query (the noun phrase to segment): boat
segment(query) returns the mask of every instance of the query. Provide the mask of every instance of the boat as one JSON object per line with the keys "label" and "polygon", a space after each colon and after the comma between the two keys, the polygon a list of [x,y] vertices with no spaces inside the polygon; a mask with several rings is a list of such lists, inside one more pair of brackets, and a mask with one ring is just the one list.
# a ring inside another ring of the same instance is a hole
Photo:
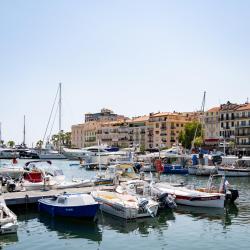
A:
{"label": "boat", "polygon": [[239,159],[232,165],[222,165],[218,167],[218,174],[224,175],[230,177],[246,177],[250,176],[250,160],[247,160]]}
{"label": "boat", "polygon": [[1,163],[0,170],[0,175],[4,176],[8,176],[15,179],[16,178],[17,178],[25,172],[24,168],[18,165],[9,163],[3,163],[2,165]]}
{"label": "boat", "polygon": [[63,148],[62,151],[63,154],[67,159],[72,160],[84,160],[90,156],[91,154],[91,152],[83,149],[77,149]]}
{"label": "boat", "polygon": [[188,162],[190,159],[190,157],[186,155],[182,155],[172,154],[164,158],[163,159],[163,173],[170,174],[188,174],[188,168],[186,167]]}
{"label": "boat", "polygon": [[7,207],[3,198],[0,198],[0,234],[4,234],[15,233],[17,232],[18,224],[17,220],[17,216]]}
{"label": "boat", "polygon": [[101,182],[103,180],[105,183],[110,182],[107,184],[113,184],[113,182],[117,180],[119,182],[125,181],[133,179],[137,179],[139,178],[136,174],[134,170],[133,164],[129,163],[131,164],[120,164],[112,165],[108,166],[105,172],[104,173],[100,172],[98,174],[96,180],[97,183]]}
{"label": "boat", "polygon": [[[229,201],[233,203],[239,196],[239,194],[238,190],[231,187],[231,188],[229,187],[230,185],[228,181],[226,180],[225,175],[221,175],[217,174],[218,175],[211,175],[208,180],[207,185],[205,188],[199,188],[195,189],[195,190],[208,193],[217,194],[225,194],[225,197],[226,201]],[[215,180],[219,179],[220,177],[220,180],[219,185],[216,186]]]}
{"label": "boat", "polygon": [[100,191],[94,191],[90,193],[96,201],[100,203],[100,210],[112,215],[125,219],[134,219],[144,217],[153,217],[157,215],[159,204],[151,199],[144,198],[140,198],[136,196],[127,194],[120,194],[116,192]]}
{"label": "boat", "polygon": [[116,192],[125,194],[129,194],[136,195],[143,198],[150,198],[159,203],[159,208],[165,209],[166,208],[172,208],[170,209],[176,208],[175,197],[175,196],[170,195],[167,193],[160,190],[155,187],[153,187],[152,182],[150,183],[146,181],[136,179],[138,180],[132,180],[122,183],[116,188]]}
{"label": "boat", "polygon": [[100,205],[95,201],[91,195],[87,194],[73,194],[65,193],[52,198],[40,199],[38,201],[39,205],[39,211],[44,212],[46,212],[52,216],[56,216],[77,217],[82,217],[87,218],[94,219],[96,215]]}
{"label": "boat", "polygon": [[87,179],[83,180],[78,178],[72,178],[72,180],[71,181],[67,181],[65,175],[64,175],[62,170],[54,166],[51,161],[42,161],[38,160],[36,161],[30,161],[25,164],[25,169],[28,170],[37,170],[41,172],[43,180],[42,179],[43,185],[41,186],[44,186],[44,181],[46,181],[45,183],[47,187],[52,188],[58,189],[71,188],[77,188],[81,187],[92,186],[93,184],[92,180]]}
{"label": "boat", "polygon": [[192,166],[188,166],[188,174],[192,175],[203,176],[208,176],[212,175],[217,174],[218,171],[216,166],[202,165],[194,165]]}
{"label": "boat", "polygon": [[19,158],[19,154],[15,149],[7,148],[0,148],[0,159],[10,159]]}
{"label": "boat", "polygon": [[207,207],[211,207],[224,208],[225,194],[217,193],[214,194],[212,193],[203,192],[187,188],[188,187],[182,187],[174,186],[168,183],[164,182],[159,182],[161,183],[155,183],[153,187],[157,188],[162,191],[175,196],[175,201],[177,204],[190,206]]}

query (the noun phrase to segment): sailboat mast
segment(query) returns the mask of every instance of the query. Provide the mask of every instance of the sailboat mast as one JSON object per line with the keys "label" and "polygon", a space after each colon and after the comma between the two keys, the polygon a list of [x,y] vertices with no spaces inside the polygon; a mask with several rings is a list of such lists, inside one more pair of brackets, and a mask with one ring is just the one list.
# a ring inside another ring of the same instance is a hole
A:
{"label": "sailboat mast", "polygon": [[23,146],[25,146],[26,140],[25,141],[26,137],[26,133],[25,120],[25,114],[24,117],[24,121],[23,134]]}
{"label": "sailboat mast", "polygon": [[1,125],[2,125],[0,121],[0,146],[2,143],[2,138]]}
{"label": "sailboat mast", "polygon": [[59,83],[59,105],[58,103],[59,107],[59,151],[61,154],[61,107],[62,103],[61,96],[61,83]]}

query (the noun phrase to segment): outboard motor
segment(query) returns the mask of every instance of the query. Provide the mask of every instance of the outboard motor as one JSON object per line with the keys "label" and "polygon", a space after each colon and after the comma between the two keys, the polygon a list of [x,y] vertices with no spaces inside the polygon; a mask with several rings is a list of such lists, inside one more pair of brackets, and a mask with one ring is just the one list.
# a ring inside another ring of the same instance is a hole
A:
{"label": "outboard motor", "polygon": [[230,200],[228,201],[233,202],[239,197],[239,193],[238,190],[234,189],[228,189],[229,192],[226,193],[226,200]]}
{"label": "outboard motor", "polygon": [[157,200],[161,205],[162,208],[168,208],[166,207],[173,209],[177,207],[176,202],[175,204],[174,197],[172,195],[168,195],[168,193],[163,193],[159,195],[158,194]]}
{"label": "outboard motor", "polygon": [[139,203],[139,209],[142,211],[146,211],[147,209],[147,204],[150,202],[146,199],[141,199]]}
{"label": "outboard motor", "polygon": [[7,191],[10,192],[14,192],[16,188],[16,186],[15,182],[11,179],[10,179],[8,180],[7,181]]}

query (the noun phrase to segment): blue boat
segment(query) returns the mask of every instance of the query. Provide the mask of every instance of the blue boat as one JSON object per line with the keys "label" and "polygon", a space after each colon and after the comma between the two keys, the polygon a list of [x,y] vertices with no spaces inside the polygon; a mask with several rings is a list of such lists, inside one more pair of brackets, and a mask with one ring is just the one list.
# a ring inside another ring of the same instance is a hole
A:
{"label": "blue boat", "polygon": [[41,211],[46,212],[52,216],[59,216],[74,217],[95,218],[95,217],[100,205],[95,201],[91,195],[87,194],[70,194],[64,193],[64,194],[51,198],[47,198],[38,200],[39,211]]}
{"label": "blue boat", "polygon": [[163,173],[172,174],[188,174],[188,169],[180,165],[174,165],[168,164],[164,164],[164,169]]}

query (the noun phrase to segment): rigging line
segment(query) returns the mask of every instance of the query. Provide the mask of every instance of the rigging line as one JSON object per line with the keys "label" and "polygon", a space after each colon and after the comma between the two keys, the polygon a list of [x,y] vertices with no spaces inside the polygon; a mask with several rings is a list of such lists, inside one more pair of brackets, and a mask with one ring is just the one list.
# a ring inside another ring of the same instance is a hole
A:
{"label": "rigging line", "polygon": [[51,128],[49,135],[48,139],[49,138],[50,140],[51,136],[52,130],[54,127],[54,125],[57,114],[59,107],[59,105],[57,105],[57,109],[56,109],[54,117]]}
{"label": "rigging line", "polygon": [[51,118],[52,114],[54,109],[55,103],[56,102],[59,91],[59,87],[58,87],[54,101],[50,114],[48,122],[46,128],[43,138],[43,142],[44,142],[47,132]]}

